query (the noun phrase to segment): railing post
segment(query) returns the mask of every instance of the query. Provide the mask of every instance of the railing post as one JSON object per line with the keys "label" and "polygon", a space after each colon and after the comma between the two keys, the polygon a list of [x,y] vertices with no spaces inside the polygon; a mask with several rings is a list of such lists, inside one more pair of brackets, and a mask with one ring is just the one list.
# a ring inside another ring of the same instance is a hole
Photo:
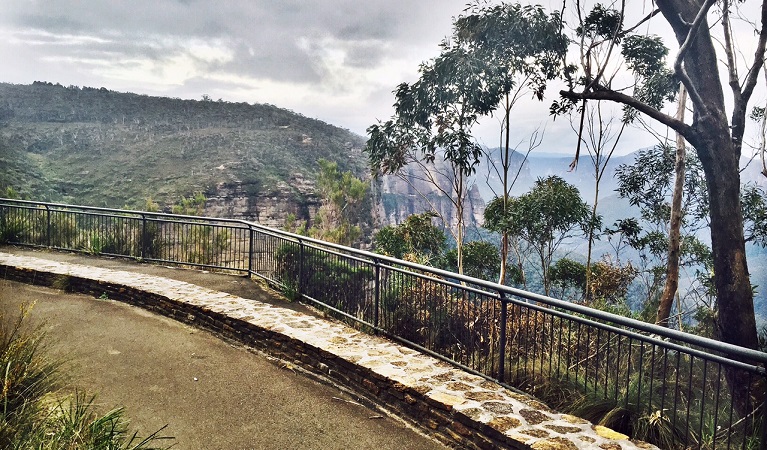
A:
{"label": "railing post", "polygon": [[499,382],[505,382],[505,362],[507,338],[506,334],[507,324],[507,313],[508,304],[504,292],[499,292],[501,305],[500,331],[499,346],[499,356],[498,360],[499,364],[497,377]]}
{"label": "railing post", "polygon": [[305,253],[304,250],[304,245],[303,240],[299,239],[298,241],[299,247],[299,265],[298,270],[297,291],[297,295],[300,299],[303,295],[303,282],[304,260]]}
{"label": "railing post", "polygon": [[375,274],[374,297],[374,325],[376,328],[379,327],[379,319],[380,297],[380,263],[378,259],[373,259],[375,267]]}
{"label": "railing post", "polygon": [[51,247],[52,240],[51,239],[51,214],[50,209],[48,205],[44,205],[46,210],[46,245],[47,247]]}
{"label": "railing post", "polygon": [[146,260],[147,237],[147,232],[146,215],[141,213],[142,226],[141,231],[141,256],[142,260]]}
{"label": "railing post", "polygon": [[254,270],[254,258],[255,246],[254,242],[255,236],[255,231],[252,225],[248,225],[249,233],[249,247],[248,270],[248,277],[251,278]]}

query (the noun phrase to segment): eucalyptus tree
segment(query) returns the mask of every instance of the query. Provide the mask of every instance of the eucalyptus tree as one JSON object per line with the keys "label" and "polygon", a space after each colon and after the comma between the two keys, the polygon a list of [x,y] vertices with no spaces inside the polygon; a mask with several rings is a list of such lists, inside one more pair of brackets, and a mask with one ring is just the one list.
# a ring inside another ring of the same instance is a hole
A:
{"label": "eucalyptus tree", "polygon": [[[477,123],[481,112],[487,110],[498,101],[497,95],[489,98],[485,96],[483,68],[481,62],[465,49],[444,40],[441,55],[420,67],[420,79],[411,85],[402,82],[396,90],[395,117],[384,123],[379,123],[368,128],[369,138],[367,144],[371,166],[375,174],[395,174],[408,183],[428,202],[428,196],[412,183],[406,165],[417,165],[420,169],[420,179],[435,188],[453,203],[456,226],[454,231],[448,218],[441,218],[454,237],[458,248],[458,272],[463,273],[462,255],[465,227],[465,201],[468,190],[469,177],[474,173],[483,151],[471,136],[471,128]],[[443,159],[449,168],[447,173],[441,173],[433,167],[437,158]]]}
{"label": "eucalyptus tree", "polygon": [[[630,245],[639,252],[641,273],[644,284],[646,308],[657,305],[657,310],[668,310],[663,324],[667,325],[675,292],[664,300],[664,293],[668,290],[668,276],[675,276],[679,269],[698,267],[699,281],[707,286],[711,264],[710,249],[695,236],[708,225],[708,200],[702,166],[695,154],[686,154],[681,162],[679,151],[668,145],[653,147],[638,152],[633,163],[620,165],[616,170],[619,196],[626,199],[640,210],[641,222],[635,220],[636,226],[630,231],[626,228],[627,222],[616,227],[610,234],[622,227],[622,233],[628,235]],[[679,247],[674,255],[668,251],[674,240]],[[677,265],[677,270],[670,275],[669,266]],[[655,321],[659,322],[663,315],[656,312]],[[670,216],[676,223],[670,225]]]}
{"label": "eucalyptus tree", "polygon": [[[627,125],[627,120],[618,121],[615,116],[607,114],[604,112],[601,104],[591,105],[584,104],[579,112],[580,120],[577,130],[579,139],[578,147],[585,147],[589,157],[590,167],[593,171],[594,183],[594,195],[591,207],[591,218],[587,231],[587,249],[585,271],[585,286],[591,285],[594,242],[599,239],[600,224],[598,211],[602,180],[608,172],[609,163],[616,150]],[[584,299],[588,303],[591,296],[591,289],[584,289]],[[574,170],[578,160],[574,160],[571,166]]]}
{"label": "eucalyptus tree", "polygon": [[[573,102],[596,100],[616,102],[678,132],[695,148],[703,168],[708,189],[710,224],[718,311],[716,327],[718,338],[726,342],[749,348],[757,348],[758,342],[752,292],[746,258],[743,216],[740,200],[740,180],[739,165],[746,122],[746,112],[764,62],[767,39],[767,0],[758,3],[724,0],[656,0],[651,5],[658,10],[637,18],[634,23],[629,23],[623,0],[619,9],[603,14],[595,8],[587,18],[595,24],[602,22],[599,16],[609,17],[614,26],[606,31],[598,27],[600,34],[609,45],[603,61],[596,60],[587,48],[582,47],[580,71],[569,78],[569,88],[560,92],[566,101]],[[678,46],[671,70],[657,62],[657,56],[653,52],[661,38],[636,34],[641,24],[660,16],[674,33]],[[662,111],[662,106],[679,81],[684,85],[688,93],[692,110],[692,120],[690,124]],[[733,31],[733,16],[741,8],[758,6],[757,22],[742,22],[754,30],[739,36],[751,42],[750,57],[740,51],[745,45]],[[642,64],[647,67],[630,86],[621,86],[608,69],[616,66],[615,57],[622,57],[627,64]],[[748,402],[748,382],[735,378],[734,372],[727,372],[736,402],[743,413]],[[629,36],[640,45],[636,48],[626,45]],[[725,89],[729,89],[730,103],[726,102]],[[715,14],[714,24],[710,24],[708,17]],[[726,73],[724,81],[719,74]]]}
{"label": "eucalyptus tree", "polygon": [[[514,102],[512,98],[520,78],[541,99],[547,81],[558,74],[558,62],[566,48],[567,40],[562,36],[558,15],[547,16],[542,8],[507,4],[492,6],[478,1],[455,21],[453,36],[441,43],[441,55],[421,66],[419,80],[412,84],[403,83],[396,89],[395,115],[391,120],[368,127],[369,138],[367,148],[373,170],[378,174],[396,174],[409,182],[403,171],[408,164],[420,166],[423,179],[452,201],[455,211],[456,231],[449,227],[457,243],[458,272],[463,274],[464,202],[470,178],[483,155],[482,149],[472,137],[471,130],[481,116],[490,115],[503,103],[506,135],[506,149],[504,177],[504,192],[509,192],[509,115]],[[449,181],[450,193],[431,166],[438,157],[448,163],[450,171],[443,179]],[[502,261],[506,261],[507,238],[504,238]]]}
{"label": "eucalyptus tree", "polygon": [[[520,172],[512,173],[513,168],[511,156],[516,149],[511,148],[511,111],[523,96],[530,94],[542,101],[548,81],[560,75],[561,66],[558,62],[565,56],[568,42],[562,31],[561,15],[557,14],[548,14],[539,6],[526,6],[504,3],[495,6],[480,1],[469,6],[467,14],[458,18],[455,23],[456,37],[494,69],[489,74],[496,80],[488,86],[501,90],[500,104],[496,106],[501,118],[500,140],[502,153],[499,164],[495,164],[493,158],[488,157],[488,161],[501,181],[501,192],[495,192],[495,206],[501,208],[501,215],[510,207],[508,203],[514,183]],[[495,229],[501,236],[499,282],[504,285],[507,275],[507,268],[510,246],[515,246],[518,267],[512,273],[517,282],[522,273],[518,244],[510,241],[511,236],[505,228]],[[531,136],[525,157],[541,143],[537,132]]]}
{"label": "eucalyptus tree", "polygon": [[558,176],[549,177],[538,179],[531,190],[521,196],[509,199],[508,206],[504,211],[491,203],[493,213],[490,217],[493,226],[502,227],[527,242],[538,256],[539,264],[538,268],[546,296],[550,293],[551,285],[550,269],[557,251],[564,242],[587,229],[590,218],[590,208],[582,199],[577,189]]}
{"label": "eucalyptus tree", "polygon": [[[679,266],[681,254],[682,242],[681,230],[683,211],[682,206],[685,177],[686,141],[680,133],[676,133],[676,145],[674,175],[674,187],[672,193],[672,197],[669,222],[669,236],[666,277],[664,289],[659,300],[659,304],[656,316],[656,323],[661,325],[668,326],[674,296],[678,295],[679,277]],[[679,90],[679,97],[677,103],[677,120],[684,121],[687,95],[683,84]]]}

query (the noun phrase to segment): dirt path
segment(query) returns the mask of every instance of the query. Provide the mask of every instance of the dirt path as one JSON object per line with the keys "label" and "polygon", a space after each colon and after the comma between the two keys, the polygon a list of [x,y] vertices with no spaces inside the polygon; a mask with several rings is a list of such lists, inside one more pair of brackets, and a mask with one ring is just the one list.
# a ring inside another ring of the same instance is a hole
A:
{"label": "dirt path", "polygon": [[[177,449],[445,449],[442,445],[422,436],[393,419],[351,402],[355,400],[336,389],[301,376],[241,347],[231,345],[208,333],[118,302],[65,293],[55,290],[0,280],[0,305],[5,310],[16,309],[21,302],[35,302],[30,317],[33,321],[44,321],[57,352],[68,354],[73,362],[71,369],[78,386],[98,395],[97,402],[105,409],[120,405],[125,406],[134,428],[145,434],[168,423],[167,434],[177,437]],[[222,279],[224,284],[239,280],[235,277]]]}

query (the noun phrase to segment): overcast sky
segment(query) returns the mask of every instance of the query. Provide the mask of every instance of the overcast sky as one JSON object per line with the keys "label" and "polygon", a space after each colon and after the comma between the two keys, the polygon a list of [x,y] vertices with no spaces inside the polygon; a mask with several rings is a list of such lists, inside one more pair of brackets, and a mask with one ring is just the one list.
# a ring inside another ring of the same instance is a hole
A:
{"label": "overcast sky", "polygon": [[[438,54],[438,43],[451,32],[451,18],[460,14],[469,0],[155,0],[109,1],[57,0],[6,0],[0,19],[0,60],[4,61],[0,81],[28,84],[36,80],[79,86],[104,87],[113,90],[200,100],[203,94],[233,102],[271,103],[364,135],[367,126],[390,117],[394,98],[392,91],[400,82],[417,80],[418,64]],[[551,120],[547,114],[552,95],[542,103],[530,102],[517,111],[516,119],[519,141],[536,128],[546,128],[546,138],[540,150],[572,153],[577,139],[566,119]],[[489,119],[476,131],[481,143],[497,146],[497,120]],[[653,143],[653,139],[633,130],[624,141],[625,152]]]}

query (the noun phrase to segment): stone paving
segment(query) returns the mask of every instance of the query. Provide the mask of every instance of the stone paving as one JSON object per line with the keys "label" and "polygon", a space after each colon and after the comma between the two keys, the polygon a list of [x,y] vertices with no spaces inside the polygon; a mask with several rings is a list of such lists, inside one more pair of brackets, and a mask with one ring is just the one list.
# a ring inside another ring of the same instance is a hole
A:
{"label": "stone paving", "polygon": [[428,433],[448,444],[469,448],[570,449],[656,449],[649,444],[631,441],[623,435],[570,415],[557,413],[531,397],[515,393],[495,383],[456,368],[446,363],[380,337],[368,335],[343,324],[168,278],[61,262],[0,252],[0,277],[56,286],[55,277],[64,277],[67,288],[99,295],[100,289],[111,298],[133,302],[138,295],[163,300],[150,309],[222,333],[281,358],[289,369],[294,364],[358,391],[375,402],[395,410]]}

